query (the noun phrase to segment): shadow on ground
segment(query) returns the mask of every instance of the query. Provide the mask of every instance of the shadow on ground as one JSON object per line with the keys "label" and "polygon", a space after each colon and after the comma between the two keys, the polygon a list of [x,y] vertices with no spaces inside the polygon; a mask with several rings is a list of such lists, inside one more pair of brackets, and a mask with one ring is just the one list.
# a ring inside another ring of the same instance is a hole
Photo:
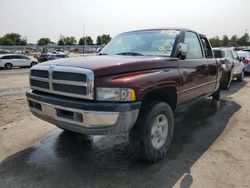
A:
{"label": "shadow on ground", "polygon": [[181,188],[187,188],[192,184],[193,180],[190,170],[191,166],[203,155],[223,131],[225,129],[230,118],[235,112],[239,110],[240,106],[234,102],[223,100],[219,102],[212,101],[211,99],[206,99],[176,113],[176,125],[172,148],[170,150],[167,158],[155,164],[147,164],[133,160],[133,156],[129,151],[127,135],[106,137],[98,136],[86,138],[78,134],[71,134],[64,132],[58,130],[42,140],[40,145],[15,154],[3,161],[0,165],[0,187],[79,187],[171,187],[184,175],[181,181]]}
{"label": "shadow on ground", "polygon": [[[240,90],[244,88],[245,87],[247,83],[246,81],[240,82],[239,82],[235,80],[233,80],[231,84],[231,87],[230,88],[226,90],[222,90],[221,93],[221,94],[226,96],[226,98],[231,98],[227,96],[232,95],[236,93]],[[246,76],[246,78],[250,78],[249,76]]]}

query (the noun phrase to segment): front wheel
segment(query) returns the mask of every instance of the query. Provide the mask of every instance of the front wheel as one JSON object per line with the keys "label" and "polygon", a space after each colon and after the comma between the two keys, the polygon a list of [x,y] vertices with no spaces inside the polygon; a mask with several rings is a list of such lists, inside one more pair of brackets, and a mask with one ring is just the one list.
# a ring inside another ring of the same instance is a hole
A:
{"label": "front wheel", "polygon": [[6,63],[5,65],[5,69],[10,70],[12,68],[12,64],[10,63]]}
{"label": "front wheel", "polygon": [[244,71],[243,69],[239,77],[237,77],[237,81],[239,82],[243,82],[244,80]]}
{"label": "front wheel", "polygon": [[150,162],[154,162],[159,160],[165,157],[170,147],[172,140],[174,128],[174,119],[173,112],[171,108],[167,103],[154,101],[149,103],[142,107],[142,112],[141,112],[137,121],[134,126],[131,130],[129,135],[130,143],[131,148],[133,153],[137,155],[137,157],[146,161]]}
{"label": "front wheel", "polygon": [[215,91],[212,95],[213,100],[219,101],[220,99],[220,88],[218,88],[217,91]]}
{"label": "front wheel", "polygon": [[221,79],[220,87],[222,90],[226,90],[230,88],[232,79],[231,71],[230,73],[228,73],[224,75],[223,76],[222,81]]}

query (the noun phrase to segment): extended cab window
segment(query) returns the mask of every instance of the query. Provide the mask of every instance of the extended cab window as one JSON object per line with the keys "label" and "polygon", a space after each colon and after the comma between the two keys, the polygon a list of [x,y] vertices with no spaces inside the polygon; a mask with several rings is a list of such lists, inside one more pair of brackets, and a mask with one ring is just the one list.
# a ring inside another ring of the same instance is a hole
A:
{"label": "extended cab window", "polygon": [[187,54],[186,58],[189,59],[199,59],[203,58],[203,56],[200,43],[198,38],[196,34],[192,32],[186,32],[185,37],[184,43],[188,44],[187,45]]}
{"label": "extended cab window", "polygon": [[201,39],[205,54],[205,57],[208,58],[213,58],[213,55],[211,47],[207,39],[207,38],[201,36]]}

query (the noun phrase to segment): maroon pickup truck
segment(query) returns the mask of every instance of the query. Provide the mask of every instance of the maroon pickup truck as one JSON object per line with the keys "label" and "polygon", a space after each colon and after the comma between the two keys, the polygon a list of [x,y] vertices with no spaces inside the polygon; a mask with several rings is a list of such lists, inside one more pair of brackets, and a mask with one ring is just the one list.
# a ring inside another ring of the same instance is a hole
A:
{"label": "maroon pickup truck", "polygon": [[55,60],[40,64],[31,68],[30,75],[30,89],[26,93],[30,110],[34,115],[63,129],[89,135],[117,134],[128,132],[132,151],[147,161],[154,162],[164,157],[170,147],[174,129],[174,120],[173,111],[181,104],[185,104],[199,98],[211,96],[214,100],[219,100],[220,96],[219,86],[221,75],[219,66],[213,57],[213,53],[209,42],[205,36],[187,29],[172,28],[156,29],[135,31],[123,33],[117,36],[99,52],[98,56],[71,58]]}

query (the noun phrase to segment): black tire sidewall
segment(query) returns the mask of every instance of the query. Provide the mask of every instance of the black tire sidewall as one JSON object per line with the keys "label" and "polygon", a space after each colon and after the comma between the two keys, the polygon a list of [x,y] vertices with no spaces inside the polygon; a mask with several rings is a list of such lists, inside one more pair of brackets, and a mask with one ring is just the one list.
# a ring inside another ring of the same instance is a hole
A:
{"label": "black tire sidewall", "polygon": [[31,65],[31,67],[35,66],[37,63],[36,62],[32,62]]}
{"label": "black tire sidewall", "polygon": [[237,81],[242,82],[244,81],[244,69],[241,73],[241,74],[237,79]]}
{"label": "black tire sidewall", "polygon": [[[145,123],[146,128],[144,133],[146,137],[145,143],[146,143],[145,147],[147,147],[147,149],[151,150],[154,152],[159,152],[159,151],[167,149],[168,150],[170,146],[173,134],[173,115],[171,111],[171,109],[166,103],[162,102],[161,102],[157,104],[156,104],[150,112]],[[153,122],[158,115],[161,115],[159,114],[163,114],[166,116],[168,123],[168,135],[166,140],[164,144],[161,148],[157,149],[154,148],[152,144],[150,139],[151,135],[151,131],[153,126]]]}
{"label": "black tire sidewall", "polygon": [[[154,162],[159,160],[166,156],[167,152],[170,148],[173,135],[174,127],[174,119],[173,112],[171,108],[168,104],[164,102],[154,101],[155,102],[150,102],[150,104],[145,105],[142,113],[140,114],[138,119],[136,123],[132,129],[130,133],[130,137],[133,150],[133,152],[137,153],[139,158],[143,159],[148,162]],[[166,117],[168,121],[168,135],[166,140],[162,147],[158,149],[154,148],[151,142],[151,131],[153,124],[154,119],[160,114],[164,114]]]}
{"label": "black tire sidewall", "polygon": [[[11,63],[6,63],[5,65],[5,69],[9,70],[10,69],[13,67]],[[8,67],[7,69],[7,65],[10,65],[9,69]]]}

